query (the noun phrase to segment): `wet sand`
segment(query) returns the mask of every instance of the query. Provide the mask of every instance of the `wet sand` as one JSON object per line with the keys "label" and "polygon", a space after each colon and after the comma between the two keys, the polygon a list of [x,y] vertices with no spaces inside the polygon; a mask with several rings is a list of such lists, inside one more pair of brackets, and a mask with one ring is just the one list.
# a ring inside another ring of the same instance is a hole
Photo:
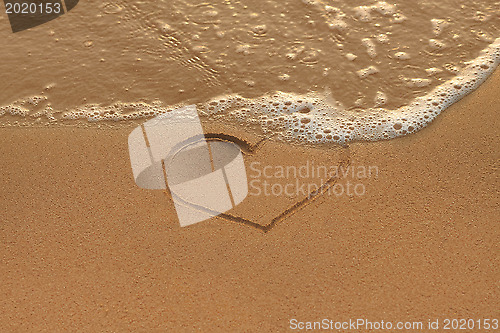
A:
{"label": "wet sand", "polygon": [[[126,141],[131,129],[63,128],[1,128],[0,241],[0,332],[74,331],[91,332],[180,332],[198,329],[204,332],[266,332],[287,331],[292,317],[300,321],[366,319],[374,321],[424,321],[439,318],[493,318],[499,314],[498,266],[498,162],[499,158],[498,105],[500,74],[498,70],[479,89],[448,109],[428,127],[407,137],[381,142],[350,144],[350,165],[377,165],[379,170],[378,178],[365,179],[366,195],[358,197],[323,196],[278,223],[267,233],[249,226],[217,218],[185,228],[179,227],[171,199],[162,192],[141,190],[133,183]],[[298,147],[270,141],[265,148],[282,162],[293,163],[299,158],[322,160],[329,153],[338,161],[339,147],[310,148]],[[280,199],[271,197],[232,213],[244,216],[268,206],[287,206]],[[257,152],[251,159],[265,163],[268,157]],[[252,216],[265,224],[273,216]]]}

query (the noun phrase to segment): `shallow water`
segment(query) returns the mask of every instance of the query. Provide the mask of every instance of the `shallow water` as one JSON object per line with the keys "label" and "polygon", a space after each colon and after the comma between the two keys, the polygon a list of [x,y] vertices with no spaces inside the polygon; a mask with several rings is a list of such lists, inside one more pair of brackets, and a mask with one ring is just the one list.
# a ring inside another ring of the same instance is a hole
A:
{"label": "shallow water", "polygon": [[[10,33],[6,16],[0,16],[0,35],[4,58],[0,68],[4,80],[0,85],[1,125],[63,124],[76,117],[94,121],[138,119],[151,117],[179,105],[197,103],[203,114],[215,120],[232,121],[280,138],[316,142],[385,139],[413,132],[424,126],[449,105],[476,87],[498,64],[498,46],[490,46],[500,34],[500,3],[496,1],[400,1],[396,5],[373,1],[289,1],[213,1],[209,4],[199,1],[119,1],[95,3],[82,2],[70,13],[46,24],[20,33]],[[463,89],[451,92],[434,105],[438,88],[458,78]],[[472,69],[465,66],[489,46],[489,51]],[[422,110],[423,103],[414,102],[423,97],[429,104]]]}

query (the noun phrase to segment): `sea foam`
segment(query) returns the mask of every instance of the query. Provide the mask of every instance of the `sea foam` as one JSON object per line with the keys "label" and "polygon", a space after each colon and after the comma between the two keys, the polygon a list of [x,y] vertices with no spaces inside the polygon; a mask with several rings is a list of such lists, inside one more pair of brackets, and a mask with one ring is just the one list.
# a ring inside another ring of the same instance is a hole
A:
{"label": "sea foam", "polygon": [[[347,109],[339,102],[335,101],[330,93],[313,92],[305,94],[284,93],[279,91],[256,98],[245,98],[236,94],[219,96],[197,106],[199,114],[215,121],[230,121],[244,125],[257,125],[265,135],[288,141],[312,143],[336,143],[343,144],[354,141],[374,141],[394,138],[414,133],[432,122],[443,110],[475,89],[493,72],[500,62],[500,38],[497,39],[481,52],[477,58],[471,61],[451,79],[436,87],[425,95],[414,99],[411,103],[396,109],[388,109],[380,107],[386,103],[386,96],[381,92],[377,93],[375,103],[377,107],[366,109]],[[42,111],[30,112],[30,108],[46,102],[47,98],[43,96],[34,96],[0,108],[0,116],[8,115],[38,120],[44,116],[51,122],[85,119],[90,122],[99,122],[104,121],[121,122],[129,120],[152,118],[184,105],[165,106],[160,103],[123,103],[119,102],[109,106],[94,104],[82,106],[63,112],[55,111],[49,103]],[[360,78],[377,73],[377,67],[371,66],[358,72]],[[428,79],[412,79],[406,83],[415,86],[425,86]]]}
{"label": "sea foam", "polygon": [[[408,105],[392,110],[381,108],[373,108],[361,111],[345,110],[327,94],[312,93],[301,95],[279,92],[253,99],[246,99],[237,95],[231,95],[219,97],[205,104],[202,109],[202,113],[210,117],[218,116],[229,117],[243,123],[258,123],[265,133],[287,140],[299,141],[313,143],[334,142],[342,144],[353,141],[373,141],[393,138],[416,132],[432,122],[443,110],[475,89],[493,72],[500,62],[500,38],[490,45],[474,60],[469,62],[456,76],[435,88],[424,96],[416,98]],[[368,70],[360,76],[373,72]]]}

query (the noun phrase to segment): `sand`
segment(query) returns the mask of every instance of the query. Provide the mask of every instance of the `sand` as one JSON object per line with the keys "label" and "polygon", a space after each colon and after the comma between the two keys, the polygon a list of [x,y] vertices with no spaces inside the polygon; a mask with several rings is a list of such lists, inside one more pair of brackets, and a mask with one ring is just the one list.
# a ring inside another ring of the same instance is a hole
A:
{"label": "sand", "polygon": [[[454,68],[473,58],[498,32],[497,8],[485,2],[456,6],[454,1],[426,4],[426,11],[437,17],[456,17],[440,36],[434,33],[427,14],[400,27],[391,17],[376,16],[381,26],[348,18],[353,30],[346,40],[332,8],[309,6],[307,1],[286,1],[288,13],[282,3],[222,1],[215,3],[119,1],[98,3],[81,1],[71,12],[38,28],[12,34],[6,15],[0,15],[0,42],[2,49],[0,107],[33,96],[48,97],[38,108],[50,105],[56,113],[31,117],[1,116],[0,125],[0,332],[283,332],[292,330],[291,321],[352,320],[422,322],[426,331],[428,321],[439,321],[441,332],[445,319],[472,319],[476,320],[499,319],[499,209],[498,190],[500,73],[499,69],[478,89],[442,113],[435,121],[419,132],[394,140],[311,147],[274,141],[233,123],[201,119],[206,133],[232,135],[247,143],[243,150],[248,180],[268,180],[278,188],[295,183],[295,179],[254,177],[255,169],[311,165],[377,169],[375,175],[350,177],[303,177],[299,181],[312,185],[346,186],[349,181],[362,186],[363,194],[340,195],[330,192],[310,197],[309,192],[290,195],[251,195],[233,210],[192,226],[180,228],[170,193],[139,189],[132,176],[127,140],[131,130],[145,119],[109,128],[109,124],[50,120],[73,108],[92,103],[105,107],[114,103],[160,102],[166,105],[201,103],[219,95],[236,93],[255,98],[276,89],[297,93],[330,90],[347,106],[371,107],[380,88],[391,90],[387,107],[397,107],[426,92],[418,87],[409,89],[399,77],[433,77],[429,89],[454,75]],[[391,45],[377,40],[378,57],[373,58],[358,41],[388,28]],[[359,82],[356,71],[374,63],[382,69],[380,75]],[[426,38],[442,38],[450,47],[439,52],[427,52]],[[444,68],[443,73],[428,75],[424,70],[431,65]],[[410,59],[398,59],[394,52],[404,50]],[[401,3],[411,14],[415,2]],[[364,333],[366,328],[343,330]]]}
{"label": "sand", "polygon": [[[376,165],[379,170],[378,177],[363,179],[367,194],[360,196],[322,196],[278,223],[266,233],[257,228],[217,218],[185,228],[179,227],[171,198],[163,192],[142,190],[134,184],[128,158],[127,139],[130,129],[66,128],[1,128],[0,241],[0,332],[76,331],[83,332],[178,332],[200,330],[204,332],[267,332],[288,331],[292,317],[300,321],[366,319],[373,321],[423,321],[450,318],[481,319],[499,317],[498,264],[498,162],[499,158],[498,105],[500,74],[499,70],[479,89],[448,109],[432,124],[418,133],[403,138],[380,142],[350,144],[350,165]],[[338,147],[306,148],[270,141],[253,155],[245,157],[245,161],[296,163],[299,159],[323,161],[329,155],[335,164],[346,150]],[[274,214],[255,214],[272,205],[277,211],[288,204],[282,197],[255,198],[251,207],[241,207],[230,213],[249,217],[262,224],[268,223]]]}

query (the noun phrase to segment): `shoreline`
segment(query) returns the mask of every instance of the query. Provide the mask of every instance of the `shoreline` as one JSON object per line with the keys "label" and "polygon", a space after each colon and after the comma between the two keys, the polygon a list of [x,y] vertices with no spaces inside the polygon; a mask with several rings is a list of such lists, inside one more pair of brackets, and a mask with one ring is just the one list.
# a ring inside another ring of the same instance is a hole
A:
{"label": "shoreline", "polygon": [[[0,232],[0,269],[3,273],[0,295],[0,327],[6,331],[77,330],[87,331],[232,330],[286,331],[292,318],[302,321],[313,321],[326,317],[347,319],[363,317],[372,320],[419,320],[453,318],[495,318],[498,305],[498,208],[496,197],[498,186],[498,100],[500,75],[498,69],[481,87],[452,106],[429,126],[417,133],[394,140],[349,144],[351,165],[377,165],[380,177],[365,180],[366,194],[360,197],[321,196],[275,225],[271,232],[263,233],[254,228],[217,218],[185,228],[179,227],[171,199],[162,192],[141,190],[134,183],[128,158],[127,139],[130,130],[105,131],[93,129],[1,129],[0,167],[3,171],[0,187],[2,222]],[[342,147],[315,148],[270,141],[260,152],[245,157],[246,162],[299,164],[306,161],[342,160]],[[247,205],[243,203],[230,212],[265,224],[294,201],[273,198],[258,198]]]}

